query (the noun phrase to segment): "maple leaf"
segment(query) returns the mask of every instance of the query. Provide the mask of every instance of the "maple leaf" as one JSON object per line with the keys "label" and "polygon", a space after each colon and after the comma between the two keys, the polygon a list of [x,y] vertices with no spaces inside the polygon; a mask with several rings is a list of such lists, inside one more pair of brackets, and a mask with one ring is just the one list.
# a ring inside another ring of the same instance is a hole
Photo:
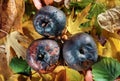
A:
{"label": "maple leaf", "polygon": [[76,18],[74,18],[74,14],[75,16],[74,11],[74,7],[73,9],[69,17],[68,16],[66,27],[67,25],[67,30],[68,30],[70,34],[74,34],[79,32],[83,32],[91,30],[91,28],[82,28],[81,29],[80,24],[90,21],[87,19],[86,20],[86,16],[87,16],[89,11],[91,7],[91,4],[89,4],[89,5],[84,8],[86,9],[84,9],[80,12],[78,13]]}
{"label": "maple leaf", "polygon": [[[25,59],[26,55],[26,50],[25,46],[23,46],[19,43],[22,42],[26,45],[27,44],[29,44],[30,40],[29,42],[26,37],[22,35],[17,31],[13,31],[15,32],[11,32],[11,33],[7,35],[6,43],[5,46],[6,44],[5,50],[7,54],[7,59],[8,65],[11,59],[11,47],[13,49],[18,58],[21,57],[24,59]],[[12,55],[14,55],[13,53]],[[26,46],[26,47],[27,47],[28,46]]]}
{"label": "maple leaf", "polygon": [[104,46],[102,46],[99,42],[95,42],[97,43],[99,55],[106,57],[111,57],[119,60],[120,62],[120,48],[119,50],[120,46],[120,38],[116,36],[116,34],[111,33],[107,31],[103,31],[102,34],[102,35],[106,37],[107,40]]}

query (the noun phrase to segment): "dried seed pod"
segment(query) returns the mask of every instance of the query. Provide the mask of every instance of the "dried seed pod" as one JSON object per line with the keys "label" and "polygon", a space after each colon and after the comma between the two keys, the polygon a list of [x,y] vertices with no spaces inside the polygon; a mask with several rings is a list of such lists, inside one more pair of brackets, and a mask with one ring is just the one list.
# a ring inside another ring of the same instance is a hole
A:
{"label": "dried seed pod", "polygon": [[105,12],[98,15],[97,20],[98,24],[104,29],[112,33],[113,33],[118,30],[120,29],[120,6],[116,6],[118,7],[112,8],[110,9],[105,11]]}

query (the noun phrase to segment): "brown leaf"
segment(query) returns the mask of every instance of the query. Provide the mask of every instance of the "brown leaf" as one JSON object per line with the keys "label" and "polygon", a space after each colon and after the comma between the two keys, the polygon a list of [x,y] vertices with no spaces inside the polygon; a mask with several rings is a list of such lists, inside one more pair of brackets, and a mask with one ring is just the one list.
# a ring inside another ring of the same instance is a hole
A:
{"label": "brown leaf", "polygon": [[57,75],[55,79],[55,81],[67,81],[66,78],[66,70],[62,70],[58,73],[57,74]]}
{"label": "brown leaf", "polygon": [[22,20],[25,9],[25,5],[24,0],[18,0],[20,1],[17,0],[13,0],[15,1],[17,13],[16,16],[13,26],[13,27],[15,30],[20,32],[23,33],[22,26]]}
{"label": "brown leaf", "polygon": [[[16,16],[17,11],[16,10],[16,5],[14,1],[15,0],[0,0],[0,30],[2,30],[6,32],[9,32],[12,26]],[[5,33],[0,31],[0,38],[4,37],[6,34]]]}
{"label": "brown leaf", "polygon": [[[7,64],[7,62],[6,55],[4,54],[0,54],[0,74],[4,76],[5,77],[1,77],[1,79],[4,78],[5,80],[5,81],[13,74],[11,70]],[[0,79],[0,81],[1,81],[1,80]]]}
{"label": "brown leaf", "polygon": [[0,30],[3,30],[1,31],[0,32],[0,38],[4,37],[6,34],[5,32],[10,32],[11,28],[13,27],[18,30],[21,30],[20,26],[21,27],[20,25],[22,21],[21,19],[24,11],[24,0],[18,0],[20,1],[16,0],[0,0]]}

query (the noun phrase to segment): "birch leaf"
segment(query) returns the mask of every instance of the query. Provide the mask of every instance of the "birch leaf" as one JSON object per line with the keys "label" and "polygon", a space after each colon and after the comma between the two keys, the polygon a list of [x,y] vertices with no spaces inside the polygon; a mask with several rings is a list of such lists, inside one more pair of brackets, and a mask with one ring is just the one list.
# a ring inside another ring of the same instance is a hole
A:
{"label": "birch leaf", "polygon": [[82,28],[78,27],[80,26],[80,24],[90,21],[87,19],[86,20],[86,16],[87,16],[89,11],[91,7],[91,4],[89,4],[89,5],[84,8],[86,9],[84,9],[80,12],[78,13],[76,18],[74,18],[75,14],[74,13],[74,8],[72,11],[70,15],[71,16],[68,16],[67,23],[66,27],[67,25],[67,30],[68,30],[70,34],[74,34],[79,32],[83,32],[91,30],[91,28]]}
{"label": "birch leaf", "polygon": [[[25,46],[23,46],[19,43],[22,42],[25,44],[25,45],[30,43],[30,41],[28,41],[26,37],[22,35],[17,31],[15,31],[7,35],[6,47],[5,50],[7,54],[7,58],[8,64],[10,62],[11,58],[11,47],[13,49],[18,58],[21,57],[24,59],[25,59],[26,55],[26,50]],[[26,47],[27,47],[27,46],[26,45]],[[13,53],[13,55],[14,55],[14,54]]]}

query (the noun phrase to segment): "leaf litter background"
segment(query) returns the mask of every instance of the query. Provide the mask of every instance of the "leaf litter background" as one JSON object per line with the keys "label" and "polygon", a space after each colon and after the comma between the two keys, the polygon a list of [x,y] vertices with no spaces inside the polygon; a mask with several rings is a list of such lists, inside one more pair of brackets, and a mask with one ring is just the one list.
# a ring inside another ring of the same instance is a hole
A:
{"label": "leaf litter background", "polygon": [[[48,74],[42,74],[42,76],[32,70],[31,72],[31,69],[27,64],[25,60],[26,50],[30,43],[34,40],[43,37],[37,33],[35,31],[32,23],[34,15],[37,11],[33,4],[32,0],[18,0],[20,1],[14,0],[0,0],[0,81],[84,81],[85,76],[83,74],[68,67],[63,65],[57,66],[55,70],[52,72]],[[113,33],[110,32],[103,29],[98,25],[97,20],[97,16],[108,9],[115,7],[120,5],[120,0],[72,0],[70,1],[69,6],[65,4],[69,0],[65,0],[65,3],[57,3],[55,1],[53,5],[64,11],[67,17],[67,22],[66,27],[67,33],[65,34],[69,37],[75,34],[75,33],[84,32],[88,32],[93,36],[98,48],[98,52],[100,57],[101,57],[99,61],[92,66],[92,72],[94,81],[113,81],[120,76],[120,39],[119,30],[118,30]],[[120,81],[120,80],[116,80],[116,81]]]}

